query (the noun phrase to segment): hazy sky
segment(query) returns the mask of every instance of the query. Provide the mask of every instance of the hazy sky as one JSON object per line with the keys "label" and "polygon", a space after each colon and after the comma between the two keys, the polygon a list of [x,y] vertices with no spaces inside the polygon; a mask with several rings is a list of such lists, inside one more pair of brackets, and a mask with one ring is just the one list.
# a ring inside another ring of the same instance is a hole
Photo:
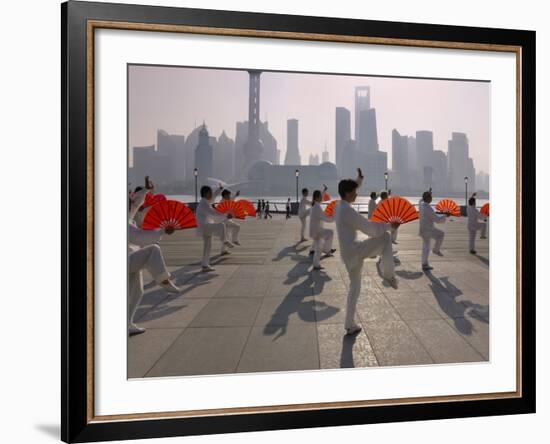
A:
{"label": "hazy sky", "polygon": [[[490,84],[479,82],[391,78],[354,76],[264,72],[261,76],[260,108],[262,121],[268,120],[270,132],[276,137],[283,161],[286,149],[286,122],[288,118],[297,118],[299,122],[299,145],[303,163],[307,164],[310,154],[321,154],[326,143],[331,159],[334,163],[335,107],[342,106],[351,110],[352,138],[354,133],[354,86],[371,86],[371,107],[376,108],[379,145],[381,150],[388,152],[388,163],[391,167],[391,132],[394,127],[402,134],[413,135],[418,130],[430,130],[434,132],[434,148],[447,152],[447,142],[453,131],[466,132],[470,142],[470,156],[474,158],[476,170],[489,171],[490,135]],[[235,122],[248,120],[248,72],[242,71],[173,67],[131,66],[129,72],[129,147],[156,144],[156,129],[163,129],[170,133],[187,135],[204,120],[211,136],[218,137],[224,129],[229,137],[235,139]]]}

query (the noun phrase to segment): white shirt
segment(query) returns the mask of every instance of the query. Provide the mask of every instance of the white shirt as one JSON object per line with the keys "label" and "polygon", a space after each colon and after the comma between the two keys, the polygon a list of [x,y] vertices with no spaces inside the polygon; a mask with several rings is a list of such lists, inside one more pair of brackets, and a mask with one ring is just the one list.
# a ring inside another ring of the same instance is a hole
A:
{"label": "white shirt", "polygon": [[368,218],[370,219],[374,213],[375,209],[376,211],[377,204],[376,199],[373,199],[371,198],[368,203]]}
{"label": "white shirt", "polygon": [[307,198],[308,197],[302,197],[299,204],[298,215],[300,219],[306,218],[309,214],[310,213],[308,208],[306,208],[312,204]]}
{"label": "white shirt", "polygon": [[360,241],[357,241],[357,231],[361,231],[371,237],[380,237],[387,231],[391,229],[391,225],[387,223],[381,223],[370,221],[357,212],[347,201],[343,200],[336,206],[334,216],[340,247],[342,258],[345,263],[351,263],[355,258],[356,252],[361,243]]}
{"label": "white shirt", "polygon": [[150,192],[151,190],[144,188],[139,191],[132,194],[131,200],[132,202],[130,206],[129,213],[129,221],[133,221],[139,208],[144,204],[146,194]]}
{"label": "white shirt", "polygon": [[128,253],[134,252],[145,246],[153,244],[159,242],[163,232],[163,230],[143,230],[138,227],[134,222],[130,221],[128,227]]}
{"label": "white shirt", "polygon": [[333,222],[334,218],[329,216],[324,212],[319,203],[315,203],[311,208],[310,217],[310,236],[315,239],[320,233],[323,228],[323,221],[328,222]]}
{"label": "white shirt", "polygon": [[[198,235],[202,236],[203,232],[203,227],[209,224],[219,222],[223,222],[227,217],[226,215],[218,212],[211,206],[210,201],[205,198],[201,198],[197,206],[196,212],[197,230]],[[221,191],[219,189],[215,191],[214,190],[212,200],[214,200]]]}
{"label": "white shirt", "polygon": [[470,230],[474,229],[474,230],[478,228],[478,222],[479,220],[483,220],[485,219],[483,215],[478,211],[476,207],[472,205],[468,205],[467,207],[468,225],[468,229]]}
{"label": "white shirt", "polygon": [[444,223],[446,220],[446,215],[440,215],[436,214],[433,208],[427,203],[422,200],[419,204],[419,234],[421,235],[429,233],[431,229],[433,229],[435,223]]}

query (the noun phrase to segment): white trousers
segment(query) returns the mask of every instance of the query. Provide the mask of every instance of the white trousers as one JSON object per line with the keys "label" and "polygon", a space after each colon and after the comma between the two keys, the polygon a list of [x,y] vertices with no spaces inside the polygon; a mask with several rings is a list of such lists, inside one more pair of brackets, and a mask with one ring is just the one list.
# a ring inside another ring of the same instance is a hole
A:
{"label": "white trousers", "polygon": [[439,252],[444,238],[444,232],[441,230],[433,227],[428,230],[424,230],[421,236],[423,240],[422,255],[421,259],[422,265],[428,265],[428,255],[429,257],[431,238],[435,239],[434,251]]}
{"label": "white trousers", "polygon": [[396,229],[391,231],[391,238],[392,242],[396,242],[398,233],[398,229]]}
{"label": "white trousers", "polygon": [[313,259],[313,267],[320,267],[320,262],[321,252],[324,252],[326,254],[331,252],[334,234],[333,230],[328,229],[324,228],[314,237],[313,248],[314,252]]}
{"label": "white trousers", "polygon": [[481,238],[486,236],[487,227],[487,223],[483,222],[477,222],[477,227],[473,228],[468,227],[469,235],[469,249],[471,250],[475,250],[475,237],[478,229],[479,231],[480,229],[480,234]]}
{"label": "white trousers", "polygon": [[208,267],[210,262],[210,258],[212,242],[212,236],[218,237],[221,243],[221,251],[222,253],[226,251],[226,247],[224,243],[226,242],[226,227],[225,223],[210,223],[205,225],[202,229],[203,237],[203,255],[201,263],[202,267]]}
{"label": "white trousers", "polygon": [[353,251],[342,251],[342,256],[347,269],[350,281],[350,285],[347,300],[345,322],[345,328],[347,329],[356,325],[354,320],[358,298],[360,294],[363,262],[365,258],[381,255],[381,260],[380,264],[382,277],[385,279],[390,279],[394,277],[394,263],[392,251],[391,234],[385,231],[384,235],[376,238],[370,238],[357,243]]}
{"label": "white trousers", "polygon": [[307,216],[305,217],[299,217],[300,223],[301,224],[300,239],[305,239],[306,226]]}
{"label": "white trousers", "polygon": [[128,265],[128,281],[129,285],[128,308],[128,321],[129,325],[133,323],[133,318],[144,293],[142,271],[144,269],[148,270],[156,282],[160,283],[170,278],[169,272],[166,268],[160,247],[157,245],[149,245],[129,254]]}
{"label": "white trousers", "polygon": [[239,239],[240,225],[235,222],[232,220],[227,220],[225,223],[226,227],[227,237],[230,241],[235,242],[239,242]]}

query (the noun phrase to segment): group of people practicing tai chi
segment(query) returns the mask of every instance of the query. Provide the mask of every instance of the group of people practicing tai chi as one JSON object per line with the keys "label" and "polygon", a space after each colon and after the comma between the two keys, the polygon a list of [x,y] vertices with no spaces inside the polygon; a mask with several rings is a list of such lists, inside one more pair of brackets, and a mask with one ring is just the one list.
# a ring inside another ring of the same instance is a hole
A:
{"label": "group of people practicing tai chi", "polygon": [[[366,258],[380,257],[377,265],[381,276],[387,285],[397,289],[398,282],[395,276],[395,265],[392,243],[396,243],[398,223],[386,223],[369,220],[352,207],[363,181],[363,175],[359,167],[357,179],[342,179],[338,185],[338,193],[341,199],[335,207],[334,216],[328,216],[321,207],[322,196],[326,189],[314,191],[310,202],[308,189],[304,188],[298,211],[300,223],[300,242],[306,241],[305,233],[307,220],[309,216],[309,234],[313,241],[312,250],[314,270],[321,270],[320,259],[323,252],[325,257],[333,256],[336,250],[332,247],[334,231],[323,226],[334,221],[339,242],[341,257],[347,271],[350,283],[346,306],[345,327],[346,335],[357,334],[362,329],[355,321],[356,306],[361,289],[363,263]],[[141,230],[140,223],[145,195],[153,190],[153,183],[146,176],[145,187],[137,187],[130,196],[129,209],[129,226],[128,267],[129,279],[128,330],[130,335],[142,333],[146,330],[136,325],[133,320],[136,310],[143,295],[143,285],[142,270],[148,270],[157,284],[168,292],[178,294],[181,290],[170,278],[158,243],[162,234],[173,234],[173,228],[158,230]],[[228,249],[240,244],[239,239],[240,226],[232,220],[232,215],[219,213],[211,206],[220,193],[223,200],[231,200],[232,192],[221,186],[215,190],[208,186],[203,186],[200,191],[201,198],[196,209],[197,235],[203,237],[203,254],[201,262],[202,271],[207,272],[215,270],[210,264],[212,237],[218,237],[221,243],[221,255],[231,254]],[[433,269],[428,262],[432,239],[434,239],[433,253],[440,256],[444,232],[433,225],[445,222],[449,214],[437,214],[431,206],[432,194],[431,190],[424,192],[419,203],[419,234],[423,242],[421,261],[423,270],[427,271]],[[485,238],[487,225],[477,208],[474,195],[469,200],[467,209],[470,253],[475,254],[475,239],[477,231],[481,230],[481,238]],[[367,216],[371,217],[376,207],[376,193],[372,193]],[[357,240],[358,231],[366,234],[369,238]],[[390,193],[383,191],[380,196],[383,201]]]}

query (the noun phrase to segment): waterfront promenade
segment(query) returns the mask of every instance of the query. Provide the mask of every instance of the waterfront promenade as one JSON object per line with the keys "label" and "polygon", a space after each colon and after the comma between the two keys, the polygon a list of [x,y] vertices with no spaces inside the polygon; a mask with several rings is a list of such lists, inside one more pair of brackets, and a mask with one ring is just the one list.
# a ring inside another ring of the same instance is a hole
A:
{"label": "waterfront promenade", "polygon": [[[179,295],[169,295],[152,283],[145,272],[146,292],[136,317],[137,324],[147,328],[146,333],[128,339],[128,378],[320,369],[352,367],[434,364],[487,361],[489,357],[489,240],[477,240],[477,255],[468,254],[466,218],[451,218],[441,227],[446,233],[442,257],[429,256],[434,270],[424,273],[420,267],[421,242],[417,221],[401,226],[396,249],[399,263],[396,267],[398,290],[385,286],[378,274],[374,258],[365,261],[362,292],[359,300],[357,318],[363,329],[357,336],[345,337],[343,324],[348,283],[346,271],[337,251],[335,257],[322,260],[323,271],[311,271],[310,241],[298,244],[299,221],[295,216],[288,220],[278,214],[271,220],[248,219],[241,222],[241,247],[235,247],[229,256],[213,258],[214,273],[201,273],[199,264],[203,242],[192,229],[164,236],[160,244],[170,271],[183,292]],[[219,253],[219,243],[213,241],[213,254]],[[335,249],[339,247],[335,235]]]}

